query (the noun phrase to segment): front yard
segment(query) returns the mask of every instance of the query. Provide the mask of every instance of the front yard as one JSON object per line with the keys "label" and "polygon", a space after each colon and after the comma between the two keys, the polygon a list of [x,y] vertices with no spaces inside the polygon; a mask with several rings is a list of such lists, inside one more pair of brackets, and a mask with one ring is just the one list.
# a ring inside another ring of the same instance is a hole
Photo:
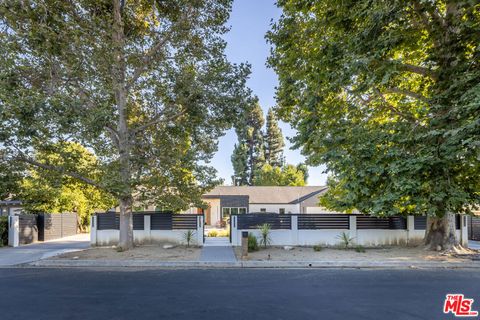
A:
{"label": "front yard", "polygon": [[166,244],[157,244],[153,245],[143,245],[127,251],[119,252],[113,247],[94,247],[81,251],[68,253],[51,258],[56,260],[60,259],[75,260],[147,260],[170,261],[196,261],[199,259],[201,248],[195,247],[176,246],[166,249],[162,247]]}
{"label": "front yard", "polygon": [[[261,248],[257,251],[248,253],[248,257],[243,260],[258,261],[354,261],[383,261],[387,262],[392,261],[433,261],[456,262],[463,262],[478,256],[478,252],[472,251],[467,252],[463,255],[454,255],[425,250],[422,246],[414,247],[405,247],[397,246],[377,248],[362,248],[359,253],[353,249],[329,248],[321,248],[320,251],[316,251],[311,247],[294,247],[290,250],[285,250],[284,247],[273,247]],[[236,249],[235,252],[238,260],[241,260],[241,249]]]}

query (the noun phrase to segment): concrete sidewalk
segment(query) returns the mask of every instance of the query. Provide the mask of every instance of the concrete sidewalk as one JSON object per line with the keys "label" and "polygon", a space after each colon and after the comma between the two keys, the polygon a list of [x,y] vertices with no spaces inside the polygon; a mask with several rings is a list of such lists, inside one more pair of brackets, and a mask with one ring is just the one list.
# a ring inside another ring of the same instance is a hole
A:
{"label": "concrete sidewalk", "polygon": [[479,250],[480,250],[480,241],[477,241],[469,240],[468,246],[470,249]]}
{"label": "concrete sidewalk", "polygon": [[77,234],[77,235],[66,237],[59,239],[43,242],[34,243],[13,248],[9,247],[0,249],[0,267],[14,266],[16,265],[28,263],[44,259],[68,252],[82,250],[90,247],[89,234]]}

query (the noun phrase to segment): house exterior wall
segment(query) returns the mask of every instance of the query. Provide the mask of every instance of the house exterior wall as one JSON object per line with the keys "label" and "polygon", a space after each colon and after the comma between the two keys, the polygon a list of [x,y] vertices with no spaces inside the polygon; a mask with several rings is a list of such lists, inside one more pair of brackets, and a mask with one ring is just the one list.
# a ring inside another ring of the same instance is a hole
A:
{"label": "house exterior wall", "polygon": [[204,199],[204,201],[208,203],[210,207],[210,225],[216,225],[220,223],[221,219],[221,208],[220,199]]}
{"label": "house exterior wall", "polygon": [[225,196],[220,196],[220,204],[222,208],[225,207],[242,207],[247,208],[247,212],[248,211],[249,205],[249,197],[247,196],[241,196],[223,195]]}
{"label": "house exterior wall", "polygon": [[261,212],[261,209],[264,208],[266,209],[266,212],[273,213],[279,213],[280,208],[284,208],[285,209],[285,213],[292,213],[292,214],[296,213],[300,213],[300,208],[299,204],[250,204],[249,207],[249,212],[252,213],[256,213]]}
{"label": "house exterior wall", "polygon": [[336,213],[338,212],[332,211],[331,211],[323,207],[319,206],[302,206],[302,210],[301,213],[311,214]]}

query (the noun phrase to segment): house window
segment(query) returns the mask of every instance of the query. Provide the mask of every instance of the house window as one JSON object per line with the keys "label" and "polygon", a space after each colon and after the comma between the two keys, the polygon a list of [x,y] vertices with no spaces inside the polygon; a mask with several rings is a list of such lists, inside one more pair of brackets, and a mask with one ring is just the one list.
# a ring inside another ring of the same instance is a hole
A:
{"label": "house window", "polygon": [[226,219],[227,218],[232,214],[245,214],[246,212],[246,208],[244,207],[222,207],[222,219]]}
{"label": "house window", "polygon": [[262,213],[266,213],[266,208],[260,208],[260,212]]}
{"label": "house window", "polygon": [[285,214],[285,208],[279,208],[279,213],[281,214]]}

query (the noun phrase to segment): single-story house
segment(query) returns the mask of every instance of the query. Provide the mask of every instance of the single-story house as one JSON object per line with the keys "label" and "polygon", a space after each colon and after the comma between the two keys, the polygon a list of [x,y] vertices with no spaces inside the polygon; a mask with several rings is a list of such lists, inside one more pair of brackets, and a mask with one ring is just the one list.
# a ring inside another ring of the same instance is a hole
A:
{"label": "single-story house", "polygon": [[[230,214],[261,213],[276,213],[280,214],[299,213],[329,213],[331,212],[319,205],[319,198],[328,188],[324,186],[305,186],[301,187],[293,186],[219,186],[202,196],[202,200],[209,205],[208,209],[204,210],[206,225],[219,225],[223,219],[228,218]],[[196,208],[191,208],[186,212],[191,213],[201,213],[203,210]]]}
{"label": "single-story house", "polygon": [[11,216],[16,214],[20,214],[22,211],[22,202],[18,200],[6,200],[4,201],[0,201],[0,216]]}

